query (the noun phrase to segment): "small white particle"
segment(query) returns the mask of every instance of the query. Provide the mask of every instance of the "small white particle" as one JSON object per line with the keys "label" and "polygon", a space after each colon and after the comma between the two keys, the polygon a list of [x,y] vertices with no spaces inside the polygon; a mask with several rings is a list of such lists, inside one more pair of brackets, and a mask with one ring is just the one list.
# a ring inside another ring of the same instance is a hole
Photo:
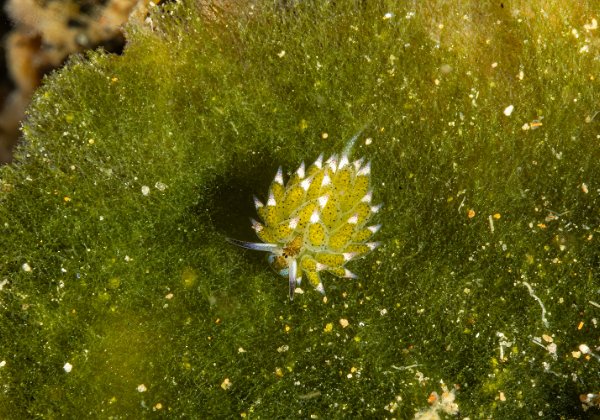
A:
{"label": "small white particle", "polygon": [[381,309],[380,311],[380,315],[383,316],[384,316],[388,313],[387,309],[383,308],[385,309]]}
{"label": "small white particle", "polygon": [[64,364],[63,368],[65,372],[70,373],[72,370],[73,366],[69,363],[68,362]]}
{"label": "small white particle", "polygon": [[512,113],[514,109],[514,105],[511,104],[505,108],[503,112],[505,116],[510,116]]}
{"label": "small white particle", "polygon": [[99,216],[99,220],[102,221],[104,220],[104,216]]}
{"label": "small white particle", "polygon": [[32,270],[31,266],[27,263],[24,263],[22,266],[22,270],[26,272],[31,272]]}
{"label": "small white particle", "polygon": [[0,361],[0,368],[5,366],[6,365],[6,361],[5,360],[1,360],[3,361]]}
{"label": "small white particle", "polygon": [[124,258],[125,261],[128,262],[132,260],[127,254]]}
{"label": "small white particle", "polygon": [[141,191],[144,196],[147,196],[149,194],[150,190],[150,188],[148,186],[144,185],[143,187],[142,185]]}
{"label": "small white particle", "polygon": [[588,31],[594,30],[598,28],[598,23],[596,19],[594,18],[592,18],[592,20],[590,24],[584,24],[584,28],[587,32]]}
{"label": "small white particle", "polygon": [[167,185],[161,182],[156,182],[155,184],[155,188],[162,192],[163,191],[167,188]]}
{"label": "small white particle", "polygon": [[394,16],[395,15],[391,12],[387,12],[383,17],[384,20],[388,20],[393,18]]}
{"label": "small white particle", "polygon": [[147,389],[145,385],[143,384],[139,384],[141,385],[138,385],[136,389],[137,389],[137,391],[141,393],[146,392]]}
{"label": "small white particle", "polygon": [[238,353],[245,353],[246,351],[243,347],[239,347],[238,349]]}
{"label": "small white particle", "polygon": [[496,68],[498,65],[498,63],[497,62],[493,62],[491,65],[492,68]]}
{"label": "small white particle", "polygon": [[367,145],[367,146],[372,144],[372,137],[371,139],[370,137],[365,140],[365,145]]}
{"label": "small white particle", "polygon": [[280,58],[283,58],[285,56],[286,52],[285,50],[281,50],[278,54],[277,52],[277,56]]}

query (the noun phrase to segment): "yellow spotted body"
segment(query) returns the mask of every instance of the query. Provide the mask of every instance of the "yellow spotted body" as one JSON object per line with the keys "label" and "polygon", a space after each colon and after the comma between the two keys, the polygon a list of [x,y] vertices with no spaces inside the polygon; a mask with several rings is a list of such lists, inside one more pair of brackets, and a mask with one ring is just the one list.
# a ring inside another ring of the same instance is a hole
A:
{"label": "yellow spotted body", "polygon": [[[251,243],[234,240],[229,241],[246,248],[271,252],[269,260],[275,271],[290,278],[290,298],[293,298],[296,287],[304,277],[320,292],[325,293],[319,274],[325,271],[338,277],[357,278],[345,266],[347,262],[363,257],[377,247],[380,243],[368,241],[379,230],[380,226],[367,226],[368,221],[379,209],[381,205],[372,205],[371,178],[370,162],[364,164],[362,159],[350,163],[346,152],[339,157],[334,155],[324,162],[321,155],[307,170],[303,163],[285,185],[280,167],[271,185],[266,204],[255,198],[255,204],[260,221],[252,220],[252,226],[262,243]],[[355,137],[346,149],[351,147]]]}

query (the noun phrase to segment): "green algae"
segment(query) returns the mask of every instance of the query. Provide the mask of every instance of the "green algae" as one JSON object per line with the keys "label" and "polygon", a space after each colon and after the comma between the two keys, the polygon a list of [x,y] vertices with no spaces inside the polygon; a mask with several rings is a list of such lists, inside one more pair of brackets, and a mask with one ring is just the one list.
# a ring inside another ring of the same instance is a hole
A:
{"label": "green algae", "polygon": [[[52,75],[35,96],[15,163],[0,169],[0,303],[2,310],[0,325],[0,412],[3,417],[136,417],[164,413],[174,417],[322,417],[363,416],[409,418],[428,407],[432,391],[442,395],[441,380],[455,396],[462,418],[578,417],[598,414],[597,407],[584,412],[579,395],[599,392],[599,359],[580,351],[581,343],[598,352],[600,184],[597,107],[598,29],[591,29],[599,11],[592,3],[563,6],[561,2],[455,3],[439,1],[415,5],[350,2],[260,2],[231,10],[185,3],[154,10],[152,28],[131,27],[126,52],[121,58],[99,52],[73,59],[65,69]],[[338,151],[366,123],[356,151],[373,161],[374,199],[386,203],[380,214],[382,248],[350,266],[359,280],[324,279],[328,302],[310,288],[288,303],[286,282],[272,272],[263,257],[228,245],[225,236],[255,241],[247,218],[255,216],[251,196],[265,192],[279,165],[289,171],[321,154]]]}

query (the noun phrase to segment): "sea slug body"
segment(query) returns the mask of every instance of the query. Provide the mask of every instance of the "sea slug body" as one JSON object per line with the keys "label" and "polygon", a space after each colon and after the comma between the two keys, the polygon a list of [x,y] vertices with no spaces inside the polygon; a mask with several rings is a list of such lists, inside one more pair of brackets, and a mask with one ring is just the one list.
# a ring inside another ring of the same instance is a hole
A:
{"label": "sea slug body", "polygon": [[358,133],[348,144],[341,156],[333,155],[324,162],[322,154],[307,169],[303,163],[285,184],[281,166],[270,187],[266,204],[255,197],[254,202],[260,221],[251,219],[252,227],[262,242],[257,243],[228,239],[231,243],[249,249],[269,252],[268,262],[278,274],[289,278],[289,295],[292,300],[296,286],[300,284],[303,277],[321,293],[326,293],[320,277],[320,272],[328,272],[339,278],[357,278],[355,274],[345,268],[346,263],[363,257],[379,246],[379,242],[370,242],[371,237],[380,229],[380,225],[367,225],[372,216],[379,211],[381,205],[372,205],[371,174],[371,164],[361,159],[351,162],[348,156]]}

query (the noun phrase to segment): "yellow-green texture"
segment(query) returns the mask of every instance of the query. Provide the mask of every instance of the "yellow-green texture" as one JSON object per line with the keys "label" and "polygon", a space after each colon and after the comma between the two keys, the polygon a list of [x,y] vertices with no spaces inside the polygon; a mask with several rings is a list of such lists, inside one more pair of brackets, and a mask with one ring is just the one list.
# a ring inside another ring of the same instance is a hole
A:
{"label": "yellow-green texture", "polygon": [[[597,114],[600,41],[597,2],[530,1],[454,2],[440,0],[425,2],[258,2],[220,7],[192,1],[153,11],[151,28],[129,28],[130,44],[121,58],[100,53],[73,59],[65,69],[51,76],[35,96],[15,163],[0,170],[0,418],[142,418],[167,414],[171,417],[335,418],[361,416],[408,418],[434,414],[475,418],[574,418],[599,416],[597,406],[584,411],[579,396],[600,393],[600,257],[600,118]],[[278,166],[288,169],[338,151],[364,124],[369,124],[356,146],[356,154],[372,161],[372,185],[377,202],[386,203],[378,215],[380,249],[351,266],[360,279],[340,279],[326,274],[327,302],[311,290],[289,302],[285,280],[271,271],[262,255],[226,244],[225,237],[257,241],[247,219],[255,215],[251,194],[267,190]]]}

